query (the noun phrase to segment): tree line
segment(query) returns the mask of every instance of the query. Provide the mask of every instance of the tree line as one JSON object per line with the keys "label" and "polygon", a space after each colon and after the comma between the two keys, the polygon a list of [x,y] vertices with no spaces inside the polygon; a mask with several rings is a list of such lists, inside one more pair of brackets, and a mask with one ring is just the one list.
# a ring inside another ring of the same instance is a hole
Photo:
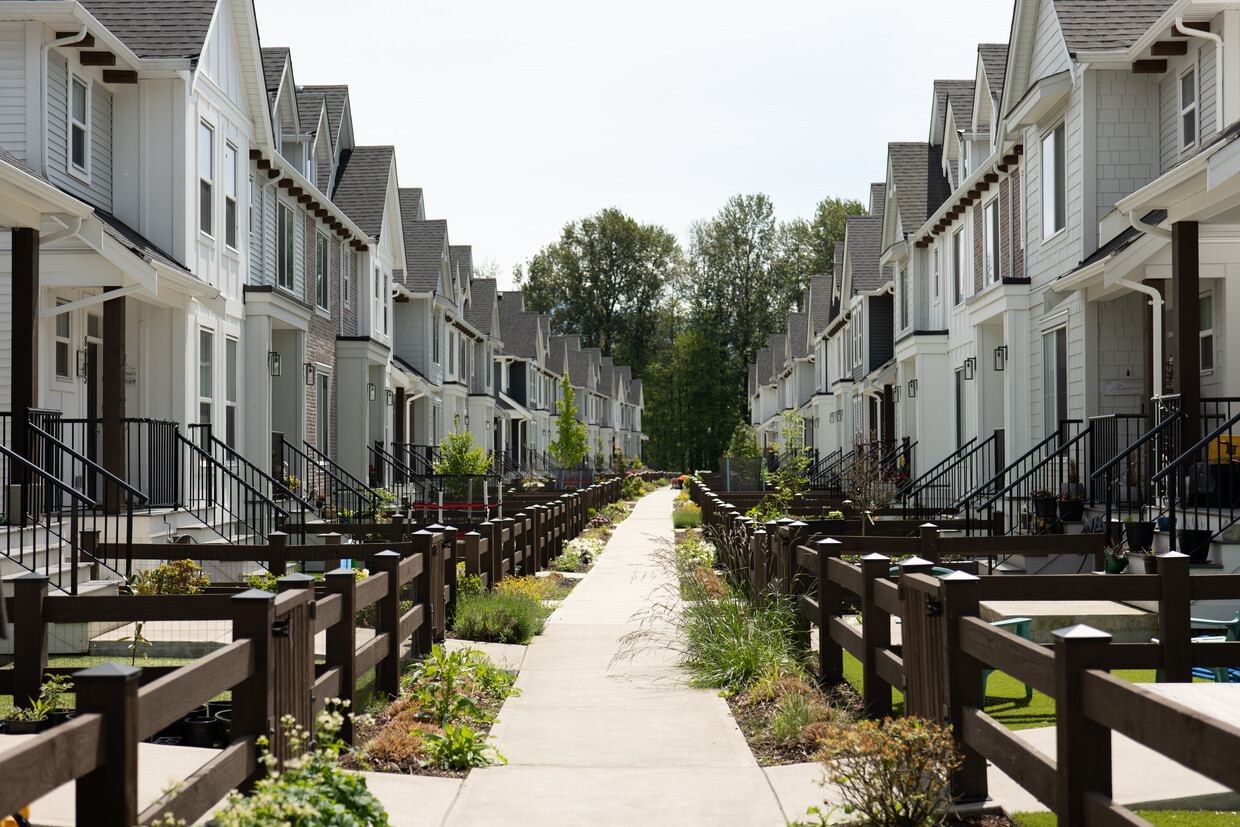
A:
{"label": "tree line", "polygon": [[812,218],[777,222],[771,200],[762,193],[733,196],[715,216],[692,224],[685,245],[663,226],[641,223],[613,206],[565,225],[558,240],[544,247],[514,273],[528,310],[549,314],[553,335],[580,333],[583,347],[597,347],[643,381],[645,404],[643,428],[648,437],[645,460],[653,467],[686,470],[714,467],[737,426],[746,416],[747,368],[772,333],[784,331],[787,313],[798,308],[811,276],[831,274],[835,243],[843,241],[846,216],[865,213],[862,202],[831,197],[819,202]]}

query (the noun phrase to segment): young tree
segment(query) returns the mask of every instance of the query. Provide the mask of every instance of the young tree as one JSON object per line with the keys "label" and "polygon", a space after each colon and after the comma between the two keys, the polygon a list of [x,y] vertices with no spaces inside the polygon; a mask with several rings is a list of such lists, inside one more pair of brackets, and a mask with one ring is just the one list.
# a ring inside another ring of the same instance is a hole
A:
{"label": "young tree", "polygon": [[733,457],[749,457],[753,458],[760,457],[762,452],[753,428],[746,421],[740,421],[733,432],[726,451],[726,456]]}
{"label": "young tree", "polygon": [[557,438],[549,446],[550,452],[562,468],[570,468],[582,462],[589,450],[586,425],[577,419],[577,410],[574,392],[567,376],[564,376],[561,381],[563,400],[556,403],[558,411],[556,420]]}

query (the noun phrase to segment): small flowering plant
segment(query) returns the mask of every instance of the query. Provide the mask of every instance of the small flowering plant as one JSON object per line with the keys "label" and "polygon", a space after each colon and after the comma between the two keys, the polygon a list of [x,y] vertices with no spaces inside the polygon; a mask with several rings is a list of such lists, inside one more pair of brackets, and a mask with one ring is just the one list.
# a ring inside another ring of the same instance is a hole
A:
{"label": "small flowering plant", "polygon": [[1031,491],[1029,495],[1031,499],[1055,499],[1055,494],[1048,489],[1042,488]]}

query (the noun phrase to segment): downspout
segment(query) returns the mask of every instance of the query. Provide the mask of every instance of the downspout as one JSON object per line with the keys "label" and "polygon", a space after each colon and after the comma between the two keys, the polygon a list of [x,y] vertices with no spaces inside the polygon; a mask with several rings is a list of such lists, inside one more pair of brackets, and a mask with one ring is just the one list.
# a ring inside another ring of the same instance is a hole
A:
{"label": "downspout", "polygon": [[41,234],[39,240],[40,247],[68,238],[75,237],[80,231],[84,220],[79,216],[74,218],[72,222],[63,229],[47,234]]}
{"label": "downspout", "polygon": [[[87,34],[87,26],[83,23],[78,32],[74,34],[46,42],[41,46],[41,79],[42,130],[41,162],[41,171],[45,178],[48,173],[47,167],[48,143],[48,56],[51,48],[67,45],[82,40]],[[66,104],[71,107],[71,101]]]}
{"label": "downspout", "polygon": [[1217,87],[1215,97],[1216,131],[1220,133],[1224,130],[1224,120],[1222,96],[1223,88],[1223,53],[1224,45],[1222,37],[1216,33],[1184,27],[1182,15],[1175,18],[1175,30],[1186,36],[1204,39],[1214,42],[1216,46],[1215,61],[1215,82]]}
{"label": "downspout", "polygon": [[[1161,398],[1164,331],[1163,309],[1165,302],[1160,292],[1152,286],[1123,278],[1115,282],[1119,285],[1148,296],[1152,310],[1152,375],[1156,384],[1154,400]],[[1131,226],[1140,232],[1165,240],[1171,240],[1171,231],[1144,222],[1136,217],[1135,211],[1129,211],[1128,217]]]}

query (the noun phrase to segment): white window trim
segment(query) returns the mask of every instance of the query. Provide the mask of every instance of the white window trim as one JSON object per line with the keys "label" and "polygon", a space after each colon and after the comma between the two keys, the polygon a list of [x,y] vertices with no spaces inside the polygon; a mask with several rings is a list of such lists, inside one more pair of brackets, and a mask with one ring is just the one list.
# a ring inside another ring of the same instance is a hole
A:
{"label": "white window trim", "polygon": [[[223,432],[220,438],[228,444],[228,419],[230,412],[233,419],[234,434],[234,442],[238,442],[240,428],[239,403],[240,389],[242,381],[240,359],[240,344],[238,338],[234,335],[226,335],[224,349],[224,384],[223,401],[224,405]],[[230,399],[229,377],[230,369],[232,374],[233,386],[231,390],[233,395]],[[232,345],[233,359],[229,359],[229,345]],[[234,450],[237,445],[229,444]]]}
{"label": "white window trim", "polygon": [[[239,188],[241,175],[239,167],[239,153],[237,148],[231,141],[225,141],[223,158],[224,170],[224,201],[223,218],[224,224],[222,236],[226,249],[239,252],[241,235],[239,225]],[[231,201],[233,209],[231,223],[228,214],[228,206]],[[229,177],[231,173],[233,192],[229,194]],[[230,229],[233,237],[233,243],[229,244],[228,240]],[[232,164],[228,165],[228,157],[230,150],[232,154]]]}
{"label": "white window trim", "polygon": [[1211,366],[1207,368],[1199,364],[1200,373],[1203,375],[1213,375],[1214,371],[1219,367],[1217,355],[1217,350],[1214,338],[1214,328],[1213,295],[1210,291],[1199,296],[1199,301],[1208,300],[1211,302],[1210,325],[1209,329],[1203,329],[1199,330],[1199,359],[1203,342],[1208,336],[1210,340]]}
{"label": "white window trim", "polygon": [[[66,167],[68,173],[88,184],[91,182],[92,139],[93,87],[91,80],[86,76],[70,70],[68,74],[66,109],[66,118],[68,126],[66,137]],[[73,114],[73,91],[74,81],[81,83],[85,89],[85,123],[78,121]],[[73,129],[75,125],[81,125],[83,132],[83,156],[86,166],[78,167],[73,161]]]}
{"label": "white window trim", "polygon": [[[326,234],[316,231],[315,264],[315,302],[316,308],[326,314],[330,314],[330,239]],[[323,249],[320,255],[320,243]]]}
{"label": "white window trim", "polygon": [[[214,349],[216,345],[216,331],[212,328],[200,326],[198,341],[198,369],[196,379],[198,394],[198,418],[199,424],[206,424],[215,425],[215,409],[216,383],[217,375]],[[202,369],[204,361],[204,352],[207,358],[206,362],[210,372],[209,384],[210,393],[206,395],[202,394]],[[201,423],[201,412],[204,405],[209,406],[211,413],[207,423]],[[205,351],[203,347],[203,334],[210,336],[210,349]]]}
{"label": "white window trim", "polygon": [[343,306],[349,309],[352,305],[352,264],[350,254],[347,245],[342,244],[340,252],[340,264]]}
{"label": "white window trim", "polygon": [[[72,316],[68,310],[57,314],[53,320],[53,338],[52,369],[53,377],[59,382],[72,383],[74,376],[74,350],[72,344]],[[63,344],[66,350],[66,374],[60,374],[56,368],[56,347]],[[65,325],[69,331],[67,335],[61,336],[58,331],[61,318],[65,319]],[[71,303],[68,299],[59,298],[54,301],[57,307]]]}
{"label": "white window trim", "polygon": [[[1191,149],[1197,146],[1201,140],[1200,95],[1200,75],[1195,59],[1188,67],[1177,76],[1176,92],[1177,96],[1178,124],[1181,151]],[[1185,107],[1183,100],[1183,79],[1191,73],[1193,74],[1193,102]],[[1193,115],[1194,135],[1192,142],[1185,141],[1184,128],[1184,118],[1189,112]]]}
{"label": "white window trim", "polygon": [[1001,259],[1000,255],[1001,241],[1001,228],[999,204],[998,196],[983,206],[983,233],[984,281],[986,285],[991,285],[999,282],[1001,273]]}
{"label": "white window trim", "polygon": [[[1042,220],[1043,242],[1050,241],[1066,231],[1068,224],[1067,216],[1068,206],[1067,192],[1068,186],[1067,155],[1067,143],[1066,120],[1060,120],[1053,126],[1042,133],[1039,138],[1039,162],[1041,166],[1040,173],[1042,193]],[[1048,231],[1046,204],[1047,204],[1046,191],[1047,176],[1045,160],[1045,148],[1047,138],[1053,139],[1054,133],[1060,129],[1064,130],[1063,150],[1061,154],[1065,156],[1062,161],[1064,171],[1062,196],[1064,204],[1063,226]]]}
{"label": "white window trim", "polygon": [[[286,204],[281,201],[277,200],[276,215],[276,286],[281,290],[292,292],[296,290],[296,212]],[[286,214],[293,217],[286,230],[285,218]],[[284,277],[287,270],[289,283],[285,284]],[[284,243],[280,243],[283,229]],[[282,256],[284,260],[284,267],[280,266]]]}
{"label": "white window trim", "polygon": [[[216,236],[216,224],[214,212],[216,192],[215,185],[217,176],[215,152],[216,136],[216,128],[205,120],[200,120],[200,128],[198,132],[199,188],[198,198],[199,210],[199,230],[201,235],[214,240]],[[209,162],[210,166],[210,177],[204,177],[201,167],[201,161],[203,134],[203,128],[211,134],[211,142]],[[209,229],[204,229],[203,225],[202,202],[201,198],[203,183],[210,188],[209,194],[208,215]]]}
{"label": "white window trim", "polygon": [[951,250],[951,261],[953,285],[952,307],[958,307],[963,304],[967,297],[966,280],[967,273],[965,228],[961,227],[951,234],[950,238]]}

